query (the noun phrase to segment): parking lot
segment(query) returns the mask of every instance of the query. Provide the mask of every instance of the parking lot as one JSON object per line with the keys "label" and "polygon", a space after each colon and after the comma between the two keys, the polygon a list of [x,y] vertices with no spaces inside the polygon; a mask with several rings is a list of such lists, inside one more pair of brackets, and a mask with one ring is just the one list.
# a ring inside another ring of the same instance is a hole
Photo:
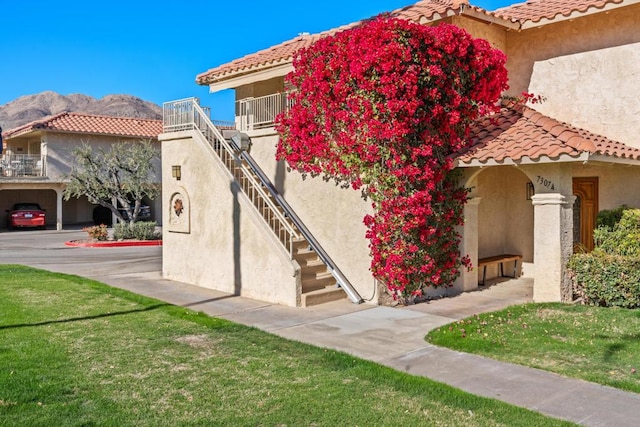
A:
{"label": "parking lot", "polygon": [[73,229],[59,231],[51,230],[34,231],[26,230],[8,231],[0,230],[0,264],[21,264],[56,272],[78,275],[110,283],[116,283],[122,280],[126,281],[139,280],[162,280],[161,276],[162,262],[162,247],[139,247],[95,248],[73,247],[65,246],[65,241],[85,239],[88,235],[78,227]]}

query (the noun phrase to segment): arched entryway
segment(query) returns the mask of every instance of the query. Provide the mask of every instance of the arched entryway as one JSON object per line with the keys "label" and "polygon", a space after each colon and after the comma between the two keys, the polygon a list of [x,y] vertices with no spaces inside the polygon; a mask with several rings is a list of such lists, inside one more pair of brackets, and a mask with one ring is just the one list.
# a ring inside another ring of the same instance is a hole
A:
{"label": "arched entryway", "polygon": [[[455,286],[460,291],[467,291],[477,289],[485,270],[477,267],[479,259],[506,254],[516,254],[522,257],[517,268],[517,274],[533,277],[534,245],[534,210],[532,202],[528,197],[527,189],[531,180],[521,169],[510,166],[497,166],[465,171],[465,186],[470,189],[469,200],[465,207],[465,223],[461,230],[462,238],[460,248],[463,255],[469,256],[474,268],[471,272],[464,271]],[[486,268],[486,278],[488,282],[499,274],[499,265],[491,265]],[[514,275],[514,262],[503,263],[503,274]]]}
{"label": "arched entryway", "polygon": [[[487,168],[477,175],[475,196],[480,198],[478,209],[478,258],[484,258],[504,254],[515,254],[523,256],[518,274],[533,275],[532,271],[534,248],[533,230],[534,226],[534,214],[532,202],[527,196],[527,186],[530,181],[527,175],[515,167],[507,166]],[[487,277],[497,277],[499,267],[495,265],[487,268]],[[514,265],[510,264],[502,266],[508,269],[512,269]],[[512,274],[512,271],[504,271],[505,274]]]}

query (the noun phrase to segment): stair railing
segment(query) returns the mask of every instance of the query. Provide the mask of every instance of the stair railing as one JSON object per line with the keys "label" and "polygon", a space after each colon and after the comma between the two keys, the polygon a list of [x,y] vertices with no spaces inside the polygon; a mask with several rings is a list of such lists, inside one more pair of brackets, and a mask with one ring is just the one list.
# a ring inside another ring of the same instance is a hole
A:
{"label": "stair railing", "polygon": [[242,152],[241,156],[251,168],[284,211],[301,233],[314,251],[327,267],[329,271],[353,302],[358,304],[364,301],[363,300],[334,262],[315,238],[281,194],[277,190],[273,184],[259,166],[247,152]]}
{"label": "stair railing", "polygon": [[[276,189],[267,176],[248,153],[243,151],[233,142],[227,141],[200,106],[198,98],[188,98],[163,104],[163,132],[171,132],[194,129],[199,130],[226,168],[232,178],[238,183],[245,194],[262,214],[265,219],[287,250],[291,260],[293,257],[293,241],[304,237],[311,247],[325,264],[337,282],[353,302],[358,304],[364,302],[361,297],[288,204]],[[273,202],[269,194],[284,212],[283,215]],[[290,226],[289,220],[293,223],[295,227]],[[264,190],[268,190],[269,196]]]}
{"label": "stair railing", "polygon": [[248,198],[260,213],[288,252],[289,258],[293,259],[293,251],[294,241],[302,238],[300,232],[290,224],[284,214],[280,211],[264,189],[263,185],[255,177],[239,156],[237,147],[232,147],[219,130],[211,121],[203,109],[199,106],[197,98],[188,98],[163,104],[164,122],[163,131],[172,132],[194,129],[199,130],[224,165],[231,178],[235,180]]}

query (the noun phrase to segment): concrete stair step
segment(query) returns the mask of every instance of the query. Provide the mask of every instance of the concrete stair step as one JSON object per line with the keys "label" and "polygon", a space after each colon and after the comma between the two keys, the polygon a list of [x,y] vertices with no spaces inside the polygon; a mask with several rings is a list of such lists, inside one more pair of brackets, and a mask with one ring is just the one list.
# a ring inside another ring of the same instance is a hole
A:
{"label": "concrete stair step", "polygon": [[317,272],[322,270],[326,270],[326,266],[322,260],[316,255],[318,254],[313,253],[314,257],[306,257],[296,258],[296,260],[300,266],[303,270],[303,274],[307,270]]}
{"label": "concrete stair step", "polygon": [[337,284],[336,280],[329,272],[325,271],[320,273],[311,273],[305,274],[304,271],[301,278],[302,288],[302,293],[310,292],[319,289],[329,286],[333,286]]}
{"label": "concrete stair step", "polygon": [[294,257],[299,254],[304,256],[310,253],[314,254],[315,255],[314,251],[310,249],[309,244],[306,239],[302,238],[293,241],[293,253]]}
{"label": "concrete stair step", "polygon": [[347,294],[340,288],[334,285],[333,286],[329,286],[309,292],[302,293],[302,302],[301,300],[302,307],[307,307],[317,305],[334,301],[342,299],[347,297]]}

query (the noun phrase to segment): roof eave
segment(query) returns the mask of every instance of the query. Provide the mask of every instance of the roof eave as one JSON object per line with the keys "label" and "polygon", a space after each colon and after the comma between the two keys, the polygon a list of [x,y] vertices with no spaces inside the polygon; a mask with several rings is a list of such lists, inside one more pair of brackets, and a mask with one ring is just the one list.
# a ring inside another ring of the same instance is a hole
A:
{"label": "roof eave", "polygon": [[418,21],[421,24],[429,24],[441,20],[451,17],[456,16],[460,14],[460,9],[449,9],[443,13],[439,13],[435,12],[429,17],[423,16],[422,15]]}
{"label": "roof eave", "polygon": [[520,23],[511,21],[510,20],[498,17],[490,13],[473,8],[466,7],[465,8],[463,4],[460,9],[460,15],[472,18],[476,20],[482,21],[487,23],[491,25],[497,25],[505,28],[509,30],[514,30],[516,31],[521,29]]}
{"label": "roof eave", "polygon": [[67,134],[93,136],[105,136],[123,138],[140,138],[157,140],[159,136],[137,135],[97,132],[79,131],[44,128],[31,128],[17,133],[5,138],[5,142],[19,137],[32,136],[41,136],[45,133]]}
{"label": "roof eave", "polygon": [[293,71],[292,59],[291,58],[284,60],[275,65],[269,64],[262,67],[256,67],[249,69],[244,69],[240,71],[219,77],[212,82],[200,84],[204,85],[208,85],[211,93],[227,89],[233,89],[245,85],[278,77],[286,76],[289,72]]}
{"label": "roof eave", "polygon": [[612,10],[640,3],[640,0],[629,0],[627,1],[623,1],[619,3],[608,3],[600,8],[596,7],[590,7],[585,11],[573,11],[567,15],[558,14],[552,18],[542,18],[538,21],[526,20],[521,21],[521,28],[522,30],[540,27],[546,25],[564,21],[568,21],[594,14],[611,11]]}
{"label": "roof eave", "polygon": [[573,163],[578,162],[585,163],[596,162],[612,164],[618,164],[632,166],[640,166],[640,159],[625,157],[621,157],[597,153],[593,154],[586,151],[577,156],[567,154],[563,154],[554,159],[547,156],[543,156],[533,159],[527,156],[525,156],[517,160],[507,157],[499,161],[493,158],[483,161],[475,159],[465,162],[458,159],[454,162],[454,167],[459,168],[483,167],[513,165],[515,166],[522,165],[542,164],[555,163]]}
{"label": "roof eave", "polygon": [[41,133],[42,129],[40,128],[28,127],[30,128],[21,129],[15,132],[8,133],[4,135],[3,136],[5,141],[7,141],[15,138],[27,136],[31,134],[37,135],[37,134]]}
{"label": "roof eave", "polygon": [[621,157],[609,155],[601,154],[594,154],[589,157],[589,162],[599,162],[613,164],[620,164],[632,166],[640,166],[640,159],[636,159],[627,157]]}
{"label": "roof eave", "polygon": [[580,162],[587,162],[590,157],[590,153],[584,152],[578,155],[561,154],[560,156],[553,158],[546,156],[541,156],[536,158],[532,158],[528,156],[524,156],[516,160],[510,157],[507,157],[501,160],[496,160],[495,158],[491,158],[485,161],[475,159],[465,162],[458,159],[454,162],[454,167],[461,168],[499,166],[512,165],[525,165],[542,164],[557,163]]}

